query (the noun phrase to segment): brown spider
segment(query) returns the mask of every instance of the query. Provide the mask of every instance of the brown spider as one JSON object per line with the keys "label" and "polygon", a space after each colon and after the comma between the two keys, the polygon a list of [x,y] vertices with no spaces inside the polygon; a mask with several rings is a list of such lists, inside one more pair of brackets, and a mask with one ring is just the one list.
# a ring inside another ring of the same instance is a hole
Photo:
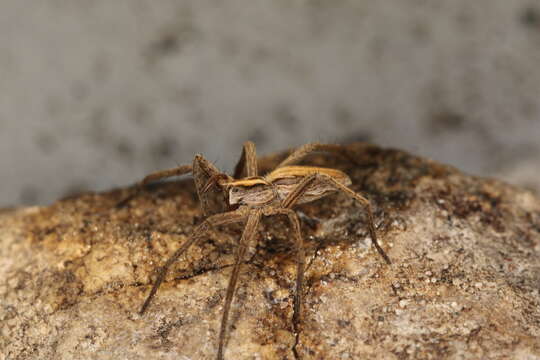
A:
{"label": "brown spider", "polygon": [[227,289],[219,337],[217,359],[222,360],[225,335],[230,308],[239,275],[240,266],[245,256],[248,245],[253,242],[262,216],[285,215],[291,224],[295,238],[297,265],[296,287],[294,297],[293,326],[297,335],[299,330],[302,287],[304,274],[305,254],[298,216],[292,209],[296,204],[307,203],[326,196],[336,191],[341,191],[361,203],[367,211],[369,232],[373,244],[386,263],[390,264],[390,260],[378,243],[370,204],[368,200],[347,187],[352,182],[345,173],[335,169],[305,166],[291,166],[312,152],[319,151],[330,152],[349,157],[346,149],[338,145],[311,143],[300,147],[294,151],[272,171],[264,176],[258,175],[255,145],[251,142],[245,142],[241,157],[235,168],[233,178],[221,172],[201,155],[196,155],[192,164],[153,173],[147,176],[140,182],[141,186],[160,179],[192,173],[203,212],[207,218],[195,228],[190,238],[176,250],[163,266],[149,294],[140,311],[141,315],[145,312],[164,278],[169,267],[192,245],[201,238],[211,227],[240,222],[246,222],[244,230],[235,253],[235,262]]}

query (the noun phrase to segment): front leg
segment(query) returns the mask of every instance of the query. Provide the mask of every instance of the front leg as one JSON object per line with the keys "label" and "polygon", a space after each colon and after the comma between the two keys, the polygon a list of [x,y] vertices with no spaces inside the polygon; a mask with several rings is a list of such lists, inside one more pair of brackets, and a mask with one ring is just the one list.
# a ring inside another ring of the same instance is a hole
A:
{"label": "front leg", "polygon": [[157,278],[150,292],[140,310],[141,315],[145,312],[158,289],[163,281],[170,266],[177,261],[180,256],[192,245],[203,237],[209,229],[215,226],[224,225],[244,221],[247,216],[247,214],[243,209],[211,216],[205,220],[194,229],[189,239],[176,250],[173,254],[166,262],[160,270]]}
{"label": "front leg", "polygon": [[219,340],[217,360],[223,360],[223,350],[229,313],[237,283],[241,264],[246,253],[248,244],[252,242],[256,235],[259,222],[260,222],[261,214],[260,210],[254,209],[249,215],[246,225],[239,243],[236,250],[235,257],[235,262],[227,290],[220,331],[219,336]]}
{"label": "front leg", "polygon": [[193,169],[193,165],[182,165],[175,168],[168,169],[154,172],[144,177],[142,181],[139,182],[138,186],[143,186],[148,184],[159,180],[176,176],[180,176],[186,174],[191,173]]}
{"label": "front leg", "polygon": [[132,193],[122,200],[116,204],[116,207],[119,208],[125,207],[132,199],[136,197],[141,193],[145,186],[153,182],[170,177],[179,176],[190,173],[194,170],[192,165],[183,165],[175,168],[164,170],[154,172],[146,176],[139,182],[135,185],[135,189]]}

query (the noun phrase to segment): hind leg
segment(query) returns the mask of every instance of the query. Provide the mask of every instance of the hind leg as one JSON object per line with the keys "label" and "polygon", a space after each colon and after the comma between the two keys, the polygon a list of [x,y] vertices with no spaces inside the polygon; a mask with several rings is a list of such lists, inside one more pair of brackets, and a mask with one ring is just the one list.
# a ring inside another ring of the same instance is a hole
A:
{"label": "hind leg", "polygon": [[353,162],[353,163],[357,163],[355,156],[345,146],[334,144],[312,143],[308,143],[297,148],[284,160],[279,164],[276,168],[292,165],[299,162],[303,159],[308,155],[314,152],[325,152],[335,154],[345,158]]}
{"label": "hind leg", "polygon": [[309,190],[310,187],[317,183],[325,183],[334,187],[336,190],[341,192],[352,198],[361,204],[364,208],[367,214],[368,229],[373,245],[387,264],[391,264],[391,261],[379,244],[377,238],[376,229],[375,229],[373,212],[369,200],[363,196],[355,192],[346,186],[340,183],[330,176],[322,174],[313,174],[308,176],[307,176],[298,184],[294,190],[289,193],[287,197],[282,202],[282,207],[290,209],[299,201],[304,193]]}

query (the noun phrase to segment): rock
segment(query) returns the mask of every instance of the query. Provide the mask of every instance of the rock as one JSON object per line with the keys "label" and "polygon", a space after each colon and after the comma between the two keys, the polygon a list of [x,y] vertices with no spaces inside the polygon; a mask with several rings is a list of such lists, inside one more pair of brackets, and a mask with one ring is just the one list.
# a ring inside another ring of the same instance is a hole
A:
{"label": "rock", "polygon": [[[340,193],[299,207],[308,257],[300,334],[296,338],[292,324],[292,294],[294,289],[295,259],[286,222],[278,217],[262,223],[258,243],[250,249],[248,262],[243,266],[232,310],[225,351],[225,359],[467,359],[540,359],[540,200],[531,192],[490,179],[468,176],[451,167],[398,151],[357,143],[349,146],[356,155],[357,164],[321,154],[310,157],[309,164],[339,168],[351,176],[354,190],[365,194],[373,204],[380,242],[394,263],[388,267],[371,247],[362,207]],[[134,189],[121,189],[99,194],[83,194],[58,201],[50,206],[3,210],[0,214],[0,359],[214,359],[222,308],[235,245],[243,227],[233,226],[217,228],[187,252],[173,267],[144,316],[137,313],[151,287],[158,268],[202,219],[191,179],[152,185],[122,209],[114,206]],[[259,167],[269,170],[284,156],[280,154],[262,159]]]}

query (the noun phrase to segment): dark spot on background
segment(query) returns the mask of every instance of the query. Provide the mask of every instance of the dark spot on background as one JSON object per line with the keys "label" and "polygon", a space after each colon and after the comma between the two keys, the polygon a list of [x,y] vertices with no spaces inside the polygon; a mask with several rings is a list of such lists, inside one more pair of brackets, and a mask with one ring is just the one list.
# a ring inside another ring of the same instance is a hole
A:
{"label": "dark spot on background", "polygon": [[178,53],[188,44],[193,42],[198,36],[198,32],[193,25],[191,21],[191,15],[187,14],[180,14],[181,18],[177,22],[161,33],[157,39],[149,45],[146,51],[144,52],[151,63],[161,57]]}
{"label": "dark spot on background", "polygon": [[539,31],[540,29],[540,8],[532,6],[529,6],[524,9],[523,9],[521,14],[520,15],[520,22],[524,25],[530,27],[536,27]]}
{"label": "dark spot on background", "polygon": [[337,126],[342,127],[348,127],[352,125],[355,121],[355,118],[351,111],[347,109],[348,108],[341,106],[339,106],[335,108],[334,112],[334,116],[336,123]]}
{"label": "dark spot on background", "polygon": [[372,141],[373,137],[371,133],[365,130],[359,130],[351,133],[341,138],[339,142],[337,143],[343,144],[347,144],[355,142],[368,142]]}
{"label": "dark spot on background", "polygon": [[52,153],[55,149],[57,149],[59,144],[58,143],[56,139],[53,135],[45,133],[38,133],[35,138],[35,142],[38,147],[43,153],[48,154]]}
{"label": "dark spot on background", "polygon": [[475,20],[474,15],[471,11],[463,10],[465,11],[461,11],[456,15],[455,19],[459,30],[462,31],[468,31],[472,30],[473,25],[476,23],[476,18]]}
{"label": "dark spot on background", "polygon": [[153,157],[157,159],[164,159],[172,157],[175,151],[177,146],[177,142],[175,139],[168,137],[162,137],[160,140],[151,146],[150,152]]}
{"label": "dark spot on background", "polygon": [[130,118],[135,125],[141,126],[147,124],[150,120],[151,116],[151,112],[149,108],[143,103],[136,103],[138,104],[134,105],[130,112]]}
{"label": "dark spot on background", "polygon": [[266,134],[265,133],[262,129],[255,129],[255,130],[251,132],[245,140],[250,140],[253,142],[258,146],[264,146],[264,144],[266,144],[268,139]]}
{"label": "dark spot on background", "polygon": [[93,110],[91,114],[90,121],[90,131],[89,136],[91,140],[96,144],[102,144],[104,143],[107,131],[107,122],[108,116],[107,109],[101,107]]}
{"label": "dark spot on background", "polygon": [[121,156],[126,157],[130,157],[133,153],[133,146],[126,140],[122,140],[118,141],[115,147],[116,152]]}
{"label": "dark spot on background", "polygon": [[428,119],[427,127],[430,133],[437,135],[449,132],[456,132],[461,130],[465,127],[466,123],[464,116],[456,112],[449,110],[443,110],[445,111],[436,112],[431,115]]}
{"label": "dark spot on background", "polygon": [[83,193],[87,192],[89,187],[88,186],[85,182],[81,181],[76,181],[67,186],[62,195],[61,198],[65,200],[74,197]]}
{"label": "dark spot on background", "polygon": [[288,131],[292,130],[296,127],[298,120],[292,111],[291,106],[286,104],[282,104],[275,108],[273,116],[280,127]]}
{"label": "dark spot on background", "polygon": [[156,53],[163,54],[173,53],[179,49],[179,40],[177,34],[172,33],[168,33],[163,35],[160,39],[151,45],[151,50]]}
{"label": "dark spot on background", "polygon": [[411,30],[411,34],[415,40],[422,44],[427,42],[429,40],[430,34],[430,30],[428,24],[422,21],[417,21],[412,24]]}
{"label": "dark spot on background", "polygon": [[[334,116],[336,127],[341,128],[354,129],[355,125],[361,123],[358,118],[354,116],[354,115],[349,109],[344,106],[337,106],[334,110]],[[357,130],[348,131],[346,135],[340,139],[339,143],[344,144],[355,142],[364,142],[372,140],[372,134],[368,131],[364,129],[359,129]]]}
{"label": "dark spot on background", "polygon": [[265,61],[270,58],[272,54],[269,48],[262,46],[257,46],[252,49],[251,54],[252,62],[255,64],[261,63]]}

